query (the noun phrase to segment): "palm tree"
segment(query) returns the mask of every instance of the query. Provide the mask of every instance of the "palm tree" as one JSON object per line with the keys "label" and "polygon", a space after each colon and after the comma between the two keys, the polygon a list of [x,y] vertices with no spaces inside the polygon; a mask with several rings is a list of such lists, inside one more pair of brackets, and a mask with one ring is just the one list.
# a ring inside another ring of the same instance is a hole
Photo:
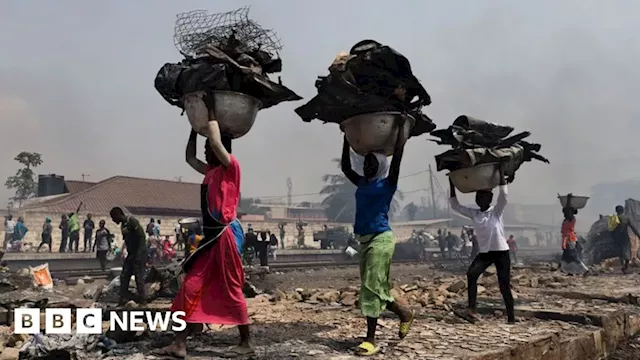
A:
{"label": "palm tree", "polygon": [[[351,183],[343,174],[326,174],[321,178],[325,184],[319,193],[326,196],[321,203],[325,208],[325,213],[330,221],[341,222],[353,222],[355,218],[355,196],[356,186]],[[389,215],[392,216],[399,208],[399,203],[403,198],[403,194],[398,190],[395,195],[390,207]],[[340,158],[331,160],[340,166]]]}

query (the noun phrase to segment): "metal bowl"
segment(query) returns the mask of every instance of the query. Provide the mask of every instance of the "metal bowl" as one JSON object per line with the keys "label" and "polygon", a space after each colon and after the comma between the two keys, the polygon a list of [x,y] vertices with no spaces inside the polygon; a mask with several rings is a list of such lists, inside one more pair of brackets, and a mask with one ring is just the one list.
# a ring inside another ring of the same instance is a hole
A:
{"label": "metal bowl", "polygon": [[[257,99],[251,96],[237,92],[225,91],[213,91],[214,112],[213,116],[219,124],[221,133],[235,139],[243,136],[249,132],[255,121],[258,112],[262,107],[262,103]],[[184,95],[184,105],[185,111],[193,129],[201,135],[206,136],[208,131],[207,125],[210,118],[210,114],[204,99],[207,95],[204,90]]]}
{"label": "metal bowl", "polygon": [[405,116],[406,119],[403,130],[408,139],[410,131],[415,123],[415,119],[408,115],[398,112],[376,112],[378,113],[361,114],[342,121],[340,125],[341,130],[344,131],[348,141],[355,152],[361,155],[365,155],[372,152],[382,153],[388,156],[392,155],[398,135],[398,131],[394,126],[395,120],[401,116]]}
{"label": "metal bowl", "polygon": [[[589,199],[589,197],[581,196],[572,196],[571,201],[571,207],[575,209],[581,209],[585,207]],[[563,208],[567,206],[567,196],[564,196],[558,195],[558,198]]]}
{"label": "metal bowl", "polygon": [[488,163],[474,166],[475,167],[465,168],[453,171],[448,174],[455,187],[462,193],[469,193],[481,190],[491,190],[500,184],[499,163]]}

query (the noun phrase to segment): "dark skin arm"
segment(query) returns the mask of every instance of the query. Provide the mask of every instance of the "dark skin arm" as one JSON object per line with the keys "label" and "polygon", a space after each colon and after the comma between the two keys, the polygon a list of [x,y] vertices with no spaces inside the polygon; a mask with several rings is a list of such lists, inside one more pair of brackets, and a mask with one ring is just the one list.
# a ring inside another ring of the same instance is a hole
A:
{"label": "dark skin arm", "polygon": [[388,180],[391,185],[395,187],[398,183],[400,170],[400,166],[403,155],[404,147],[407,139],[406,138],[404,130],[405,117],[402,116],[397,119],[396,124],[398,127],[398,135],[397,137],[393,155],[389,170]]}
{"label": "dark skin arm", "polygon": [[499,168],[500,180],[500,184],[498,185],[502,186],[507,185],[507,179],[505,175],[505,170],[506,162],[501,159]]}
{"label": "dark skin arm", "polygon": [[198,134],[192,129],[186,148],[185,153],[185,161],[196,171],[204,175],[206,172],[206,164],[203,162],[197,159],[196,154],[196,148],[197,138]]}
{"label": "dark skin arm", "polygon": [[357,174],[352,168],[350,160],[350,146],[347,139],[345,134],[344,138],[342,154],[341,159],[341,169],[344,174],[355,186],[362,181],[363,177]]}

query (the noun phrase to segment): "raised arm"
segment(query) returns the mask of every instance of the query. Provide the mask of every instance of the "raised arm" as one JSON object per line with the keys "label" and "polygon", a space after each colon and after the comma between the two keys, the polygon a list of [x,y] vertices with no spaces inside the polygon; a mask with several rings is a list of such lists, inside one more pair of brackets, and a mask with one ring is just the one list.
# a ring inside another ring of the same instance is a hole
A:
{"label": "raised arm", "polygon": [[398,128],[398,134],[391,163],[390,165],[388,178],[389,182],[392,186],[397,186],[399,177],[400,170],[400,166],[406,141],[406,138],[404,130],[405,116],[399,116],[396,121],[396,125]]}
{"label": "raised arm", "polygon": [[344,174],[354,185],[358,185],[363,178],[354,171],[351,164],[350,157],[350,146],[347,139],[345,134],[343,142],[343,148],[341,158],[341,169]]}
{"label": "raised arm", "polygon": [[505,163],[501,161],[499,169],[500,179],[499,192],[495,207],[496,214],[502,215],[503,212],[507,204],[507,198],[508,192],[506,179],[504,167],[505,167]]}
{"label": "raised arm", "polygon": [[218,122],[214,120],[209,121],[208,137],[214,154],[225,168],[229,166],[231,159],[230,155],[225,148],[222,143],[221,133]]}
{"label": "raised arm", "polygon": [[204,175],[206,172],[206,164],[203,162],[197,159],[196,154],[196,146],[197,138],[198,134],[193,130],[191,130],[185,153],[185,159],[188,164],[196,171]]}
{"label": "raised arm", "polygon": [[77,208],[75,212],[75,214],[78,214],[83,204],[83,202],[80,202],[80,203]]}
{"label": "raised arm", "polygon": [[455,187],[451,179],[452,178],[449,178],[450,188],[450,204],[452,209],[461,214],[469,218],[471,218],[473,214],[471,209],[460,204],[457,198]]}

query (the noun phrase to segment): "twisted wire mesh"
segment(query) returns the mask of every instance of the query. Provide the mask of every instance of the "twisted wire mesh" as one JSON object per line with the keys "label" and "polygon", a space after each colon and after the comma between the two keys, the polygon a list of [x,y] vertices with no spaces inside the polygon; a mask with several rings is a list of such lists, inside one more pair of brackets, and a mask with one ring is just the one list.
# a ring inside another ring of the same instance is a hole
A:
{"label": "twisted wire mesh", "polygon": [[[206,46],[211,45],[223,50],[231,45],[241,52],[247,53],[260,50],[276,56],[282,48],[279,38],[273,30],[263,28],[248,17],[249,7],[243,7],[233,11],[222,13],[209,14],[206,10],[196,10],[178,14],[174,29],[174,44],[180,53],[186,56],[193,56],[201,49]],[[233,44],[229,44],[232,38]]]}

